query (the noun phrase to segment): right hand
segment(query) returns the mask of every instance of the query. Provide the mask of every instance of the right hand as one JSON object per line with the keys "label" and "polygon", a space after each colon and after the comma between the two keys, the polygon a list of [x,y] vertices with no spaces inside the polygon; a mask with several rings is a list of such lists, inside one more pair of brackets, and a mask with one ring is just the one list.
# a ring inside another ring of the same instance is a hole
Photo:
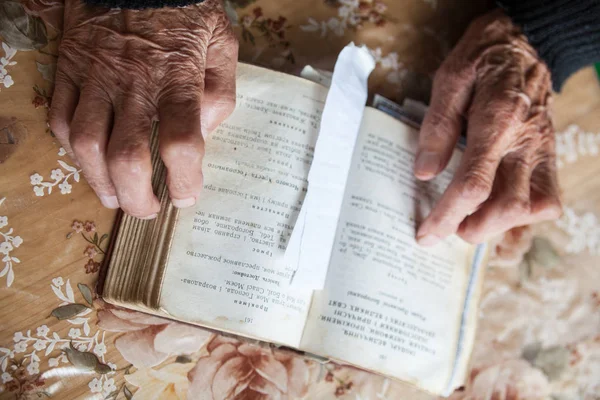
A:
{"label": "right hand", "polygon": [[66,0],[64,32],[60,46],[55,88],[50,115],[51,129],[72,158],[80,165],[87,180],[104,205],[109,208],[121,208],[130,215],[144,219],[154,218],[160,210],[160,204],[151,187],[152,166],[150,157],[149,136],[153,119],[159,119],[160,154],[168,170],[167,182],[172,203],[177,207],[189,207],[195,203],[202,188],[202,160],[204,153],[204,138],[233,111],[235,104],[235,74],[238,51],[238,45],[220,0],[207,0],[202,3],[185,7],[141,10],[108,9],[88,6],[77,0]]}

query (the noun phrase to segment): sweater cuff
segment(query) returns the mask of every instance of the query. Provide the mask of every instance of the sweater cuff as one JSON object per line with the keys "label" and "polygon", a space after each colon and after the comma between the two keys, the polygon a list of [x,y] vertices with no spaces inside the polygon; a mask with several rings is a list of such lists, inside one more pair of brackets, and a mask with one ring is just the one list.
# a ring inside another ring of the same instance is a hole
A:
{"label": "sweater cuff", "polygon": [[509,15],[515,24],[519,25],[531,44],[537,51],[540,57],[548,66],[551,71],[554,91],[559,91],[567,78],[576,71],[595,62],[600,61],[600,0],[497,0],[498,5]]}
{"label": "sweater cuff", "polygon": [[203,0],[84,0],[84,2],[90,5],[113,8],[132,9],[142,9],[168,7],[179,7],[186,6],[203,2]]}

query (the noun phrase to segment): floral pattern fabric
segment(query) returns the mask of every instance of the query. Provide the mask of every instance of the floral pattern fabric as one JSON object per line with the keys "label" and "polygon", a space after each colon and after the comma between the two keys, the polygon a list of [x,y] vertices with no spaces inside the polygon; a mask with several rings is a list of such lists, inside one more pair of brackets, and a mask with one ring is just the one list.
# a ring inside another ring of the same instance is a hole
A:
{"label": "floral pattern fabric", "polygon": [[[0,286],[0,399],[60,398],[131,399],[329,399],[376,400],[391,399],[432,400],[436,397],[399,382],[354,368],[305,357],[296,352],[108,305],[95,295],[95,285],[115,216],[114,211],[104,209],[47,126],[47,112],[51,103],[56,59],[62,21],[62,2],[57,0],[6,0],[0,4]],[[583,194],[600,192],[600,158],[600,118],[596,109],[600,91],[592,71],[583,72],[569,82],[554,104],[561,185],[565,196],[565,215],[555,223],[515,229],[494,240],[479,311],[479,328],[467,383],[450,397],[454,400],[591,400],[600,398],[600,206],[598,198]],[[427,102],[433,74],[473,17],[489,9],[488,2],[417,0],[310,0],[285,2],[274,0],[227,0],[226,5],[240,43],[240,60],[295,74],[307,65],[331,71],[338,53],[349,41],[368,46],[378,65],[369,81],[370,91],[398,101],[408,97]]]}

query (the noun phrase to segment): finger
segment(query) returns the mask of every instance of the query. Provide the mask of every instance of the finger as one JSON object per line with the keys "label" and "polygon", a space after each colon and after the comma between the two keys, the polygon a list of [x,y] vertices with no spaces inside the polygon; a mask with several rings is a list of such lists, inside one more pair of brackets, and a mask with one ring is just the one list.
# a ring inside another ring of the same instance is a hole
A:
{"label": "finger", "polygon": [[106,150],[112,124],[112,104],[103,90],[95,86],[87,85],[82,89],[78,105],[72,120],[71,127],[70,141],[71,147],[78,161],[89,184],[96,193],[104,206],[111,209],[120,208],[114,187],[110,179],[106,159]]}
{"label": "finger", "polygon": [[121,105],[115,108],[115,120],[113,130],[109,141],[107,157],[109,176],[115,188],[120,206],[125,212],[135,217],[146,219],[154,218],[160,210],[160,204],[153,192],[151,184],[152,168],[149,144],[149,138],[151,130],[151,123],[154,112],[153,107],[140,96],[130,94]]}
{"label": "finger", "polygon": [[235,107],[236,99],[236,72],[239,44],[227,21],[227,26],[215,35],[207,50],[207,56],[204,89],[201,111],[202,132],[205,138],[225,119],[232,113]]}
{"label": "finger", "polygon": [[423,222],[417,231],[417,239],[421,245],[431,245],[456,232],[460,223],[469,215],[475,212],[488,198],[493,187],[496,171],[502,159],[514,141],[515,131],[521,127],[529,108],[529,102],[513,90],[515,84],[519,76],[518,71],[509,71],[504,74],[488,74],[479,83],[469,111],[469,123],[467,137],[467,146],[458,169],[452,181],[431,213]]}
{"label": "finger", "polygon": [[466,217],[459,227],[457,234],[466,241],[475,244],[484,242],[488,237],[508,230],[514,227],[528,224],[531,214],[530,193],[531,177],[533,168],[527,161],[527,155],[522,154],[511,154],[503,159],[497,173],[491,197],[474,213]]}
{"label": "finger", "polygon": [[532,106],[531,112],[538,112],[542,109],[546,110],[546,107],[551,95],[549,88],[551,88],[551,73],[543,63],[536,63],[526,71],[524,90],[525,95],[530,98]]}
{"label": "finger", "polygon": [[460,165],[452,181],[430,214],[423,222],[417,231],[417,239],[420,245],[433,245],[438,241],[456,232],[459,225],[467,215],[472,214],[489,196],[493,186],[494,177],[502,156],[502,149],[497,142],[491,129],[506,129],[489,115],[474,115],[470,121],[470,126],[476,126],[488,131],[488,134],[471,136],[471,129],[469,129],[469,140]]}
{"label": "finger", "polygon": [[451,54],[436,73],[433,84],[431,103],[425,117],[419,133],[419,143],[414,168],[415,176],[421,180],[428,180],[433,178],[445,168],[451,156],[463,127],[463,117],[469,105],[475,73],[471,69],[460,66],[459,56]]}
{"label": "finger", "polygon": [[50,128],[65,150],[74,161],[78,161],[74,155],[69,141],[71,122],[77,106],[79,98],[79,89],[68,75],[58,68],[55,78],[55,88],[52,97],[51,107],[49,115],[49,122]]}
{"label": "finger", "polygon": [[560,202],[557,195],[558,189],[555,173],[548,167],[551,163],[550,158],[554,153],[554,134],[551,121],[545,108],[549,75],[538,63],[527,71],[522,93],[518,88],[511,93],[521,98],[525,105],[522,110],[528,109],[525,119],[510,146],[514,151],[503,159],[495,179],[493,196],[481,206],[479,210],[465,219],[459,227],[458,234],[464,239],[472,243],[481,243],[491,236],[508,230],[513,227],[526,225],[552,218],[560,212]]}
{"label": "finger", "polygon": [[532,104],[526,124],[530,134],[527,136],[536,138],[535,143],[532,147],[533,171],[531,175],[530,192],[531,214],[529,224],[557,218],[562,214],[562,207],[556,169],[556,163],[555,134],[547,105],[551,94],[548,89],[550,85],[550,73],[538,65],[528,72],[529,81],[526,90],[532,100]]}
{"label": "finger", "polygon": [[[546,164],[539,164],[532,173],[519,172],[517,168],[506,167],[508,171],[514,170],[515,174],[521,173],[522,179],[515,185],[509,185],[499,192],[499,196],[487,202],[474,214],[466,218],[460,226],[458,233],[463,239],[471,243],[482,243],[490,237],[509,230],[514,227],[529,225],[558,218],[562,213],[562,209],[558,187],[555,178]],[[531,193],[529,199],[524,199],[525,185],[529,186],[526,190]],[[531,182],[525,180],[531,177]]]}
{"label": "finger", "polygon": [[463,161],[453,180],[429,215],[420,226],[417,232],[417,241],[422,245],[434,245],[440,240],[456,232],[459,225],[465,217],[476,211],[489,196],[493,185],[494,177],[500,158],[490,154],[467,151],[463,157]]}
{"label": "finger", "polygon": [[559,185],[558,184],[556,170],[556,162],[554,158],[547,157],[537,165],[532,173],[531,184],[531,207],[532,223],[556,219],[562,215],[562,205]]}
{"label": "finger", "polygon": [[181,93],[163,97],[159,103],[159,140],[161,157],[168,171],[167,183],[172,204],[176,207],[181,208],[189,207],[195,204],[203,184],[202,169],[202,161],[204,154],[204,141],[201,129],[201,101],[202,91],[200,87],[188,93]]}

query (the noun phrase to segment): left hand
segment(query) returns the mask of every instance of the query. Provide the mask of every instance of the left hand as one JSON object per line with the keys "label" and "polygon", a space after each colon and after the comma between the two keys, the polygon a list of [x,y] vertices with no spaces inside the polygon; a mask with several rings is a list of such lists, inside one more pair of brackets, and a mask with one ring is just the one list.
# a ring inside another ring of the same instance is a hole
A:
{"label": "left hand", "polygon": [[433,86],[431,106],[422,125],[414,171],[417,178],[427,181],[439,174],[447,165],[463,126],[467,125],[467,146],[460,165],[452,181],[431,213],[421,224],[417,233],[417,241],[422,245],[432,245],[444,238],[455,233],[468,242],[481,243],[491,236],[512,228],[559,217],[562,211],[556,174],[554,131],[548,109],[551,92],[550,72],[526,38],[504,13],[498,10],[476,19],[436,73]]}

